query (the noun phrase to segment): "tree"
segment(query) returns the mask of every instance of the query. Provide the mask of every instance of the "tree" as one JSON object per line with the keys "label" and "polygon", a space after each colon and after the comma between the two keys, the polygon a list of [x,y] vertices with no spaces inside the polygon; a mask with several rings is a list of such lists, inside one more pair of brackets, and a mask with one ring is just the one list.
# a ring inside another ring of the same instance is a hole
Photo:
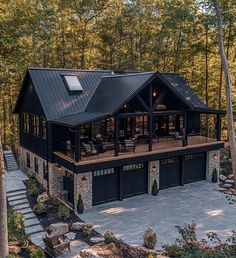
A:
{"label": "tree", "polygon": [[212,0],[215,9],[217,21],[218,38],[219,48],[223,70],[224,70],[225,80],[226,103],[227,111],[227,125],[230,148],[232,163],[232,170],[233,170],[235,185],[236,183],[236,149],[235,134],[234,130],[233,111],[233,105],[231,80],[230,75],[229,67],[224,47],[224,39],[222,25],[222,20],[220,8],[218,0]]}
{"label": "tree", "polygon": [[5,257],[4,258],[8,255],[8,240],[7,221],[7,209],[6,196],[5,177],[3,159],[3,151],[1,143],[1,137],[0,140],[0,251],[1,257]]}

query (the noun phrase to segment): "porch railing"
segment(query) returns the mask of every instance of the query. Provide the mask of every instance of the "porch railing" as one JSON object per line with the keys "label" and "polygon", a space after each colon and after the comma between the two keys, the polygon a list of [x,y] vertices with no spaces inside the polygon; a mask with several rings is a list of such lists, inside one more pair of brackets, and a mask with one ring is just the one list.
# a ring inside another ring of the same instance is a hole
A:
{"label": "porch railing", "polygon": [[56,139],[56,151],[63,153],[63,154],[72,159],[75,159],[75,145],[70,144],[58,139]]}

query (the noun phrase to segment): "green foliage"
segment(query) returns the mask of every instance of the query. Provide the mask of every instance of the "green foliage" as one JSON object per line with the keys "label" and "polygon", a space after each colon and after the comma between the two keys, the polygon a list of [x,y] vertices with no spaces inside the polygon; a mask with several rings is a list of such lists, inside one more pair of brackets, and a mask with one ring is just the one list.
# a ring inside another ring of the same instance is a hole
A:
{"label": "green foliage", "polygon": [[43,192],[42,186],[35,180],[37,179],[31,178],[30,179],[25,181],[25,183],[27,187],[27,191],[31,196],[36,197]]}
{"label": "green foliage", "polygon": [[158,189],[157,180],[155,179],[152,186],[152,193],[155,197],[158,193]]}
{"label": "green foliage", "polygon": [[192,225],[187,225],[183,228],[178,226],[176,227],[179,233],[181,238],[176,240],[176,243],[173,245],[164,245],[165,255],[170,257],[181,258],[217,258],[236,257],[236,232],[233,231],[231,236],[227,240],[226,242],[222,242],[219,238],[216,233],[211,232],[207,234],[207,239],[215,246],[212,248],[208,246],[206,239],[198,240],[196,236],[196,224],[190,224]]}
{"label": "green foliage", "polygon": [[84,210],[84,206],[83,201],[81,194],[79,194],[78,199],[77,206],[77,210],[79,214],[82,214]]}
{"label": "green foliage", "polygon": [[112,232],[109,232],[109,234],[105,233],[104,235],[105,241],[104,241],[106,244],[113,243],[118,247],[120,247],[123,243],[122,239],[117,238]]}
{"label": "green foliage", "polygon": [[46,258],[44,251],[40,248],[36,248],[38,249],[33,249],[30,254],[30,258]]}
{"label": "green foliage", "polygon": [[216,168],[215,168],[212,173],[212,181],[213,183],[217,183],[218,179],[218,174]]}
{"label": "green foliage", "polygon": [[33,211],[37,214],[40,215],[46,213],[47,208],[46,204],[42,203],[38,203],[33,207]]}
{"label": "green foliage", "polygon": [[26,233],[25,234],[23,215],[19,212],[18,212],[13,208],[10,207],[8,210],[8,237],[9,241],[19,241],[21,244],[26,245],[28,244],[28,237]]}
{"label": "green foliage", "polygon": [[58,217],[64,220],[68,220],[70,217],[70,209],[63,205],[64,204],[59,204],[57,213]]}

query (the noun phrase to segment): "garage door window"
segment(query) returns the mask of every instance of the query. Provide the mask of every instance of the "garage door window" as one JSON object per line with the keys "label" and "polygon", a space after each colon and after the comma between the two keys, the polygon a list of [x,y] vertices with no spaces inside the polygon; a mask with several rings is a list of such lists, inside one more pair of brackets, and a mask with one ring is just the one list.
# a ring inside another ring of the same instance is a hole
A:
{"label": "garage door window", "polygon": [[204,154],[202,153],[195,153],[193,154],[185,155],[184,158],[186,160],[191,160],[200,158],[204,157]]}
{"label": "garage door window", "polygon": [[177,162],[179,162],[179,158],[177,157],[171,157],[173,158],[168,158],[161,160],[161,165],[173,164]]}
{"label": "garage door window", "polygon": [[134,163],[136,164],[132,164],[124,166],[123,167],[123,171],[129,171],[133,170],[142,169],[144,168],[144,163]]}
{"label": "garage door window", "polygon": [[95,177],[100,176],[111,174],[114,174],[115,170],[114,172],[114,168],[109,168],[107,169],[97,170],[93,172],[93,174]]}

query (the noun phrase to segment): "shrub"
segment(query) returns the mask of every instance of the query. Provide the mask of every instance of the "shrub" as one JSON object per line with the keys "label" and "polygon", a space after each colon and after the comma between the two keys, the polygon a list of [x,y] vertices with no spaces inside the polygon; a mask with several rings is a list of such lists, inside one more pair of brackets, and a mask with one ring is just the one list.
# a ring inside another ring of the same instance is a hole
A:
{"label": "shrub", "polygon": [[19,212],[18,212],[13,208],[9,208],[8,211],[8,237],[9,241],[19,241],[21,244],[26,245],[28,244],[28,239],[29,241],[27,234],[25,233],[23,215]]}
{"label": "shrub", "polygon": [[218,174],[216,169],[215,167],[212,173],[212,181],[213,183],[217,183],[218,179]]}
{"label": "shrub", "polygon": [[120,247],[123,242],[122,240],[118,238],[111,232],[107,231],[104,235],[104,237],[105,241],[103,241],[107,244],[112,243],[114,243],[119,249]]}
{"label": "shrub", "polygon": [[31,178],[29,180],[25,181],[25,183],[27,187],[27,191],[31,196],[36,197],[43,192],[43,190],[41,186],[36,180],[37,179]]}
{"label": "shrub", "polygon": [[82,214],[84,210],[84,206],[83,201],[81,194],[79,194],[77,205],[77,210],[79,214]]}
{"label": "shrub", "polygon": [[44,251],[40,248],[36,248],[38,249],[33,249],[30,254],[30,258],[46,258]]}
{"label": "shrub", "polygon": [[37,214],[40,215],[46,213],[47,206],[43,203],[38,203],[33,207],[33,211]]}
{"label": "shrub", "polygon": [[157,196],[158,195],[158,191],[157,180],[155,179],[152,186],[152,195]]}
{"label": "shrub", "polygon": [[65,206],[61,204],[58,206],[58,210],[57,213],[58,217],[64,220],[66,220],[70,218],[70,209]]}

